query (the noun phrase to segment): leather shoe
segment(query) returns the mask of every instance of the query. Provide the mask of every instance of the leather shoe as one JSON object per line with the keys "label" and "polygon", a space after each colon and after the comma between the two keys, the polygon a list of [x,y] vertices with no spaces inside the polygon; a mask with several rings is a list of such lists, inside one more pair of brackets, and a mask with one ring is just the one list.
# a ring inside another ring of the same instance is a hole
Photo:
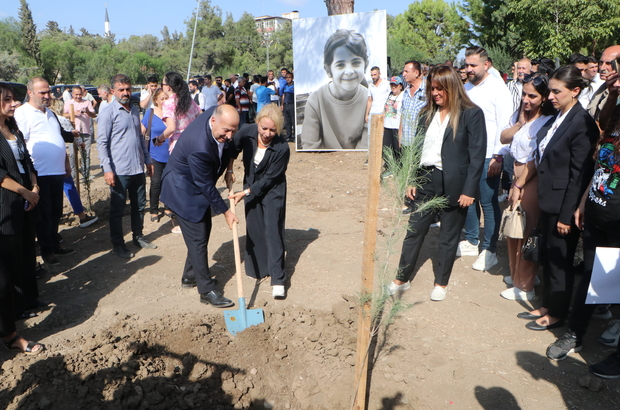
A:
{"label": "leather shoe", "polygon": [[[193,279],[182,278],[182,283],[181,283],[183,288],[192,288],[197,286],[196,281],[197,280]],[[212,278],[212,282],[214,286],[217,286],[218,282],[218,280],[214,278]]]}
{"label": "leather shoe", "polygon": [[221,292],[217,291],[216,289],[205,294],[200,294],[200,303],[210,304],[218,308],[224,308],[234,306],[234,303],[229,299],[224,297]]}
{"label": "leather shoe", "polygon": [[564,325],[564,320],[562,319],[557,322],[549,325],[540,325],[534,320],[526,324],[525,327],[531,330],[540,331],[548,330],[560,327]]}
{"label": "leather shoe", "polygon": [[521,319],[530,320],[536,320],[542,317],[543,316],[531,314],[530,312],[522,312],[518,314],[517,313],[517,317]]}
{"label": "leather shoe", "polygon": [[139,247],[143,249],[156,249],[157,247],[158,246],[148,241],[142,236],[138,236],[133,239],[133,245]]}

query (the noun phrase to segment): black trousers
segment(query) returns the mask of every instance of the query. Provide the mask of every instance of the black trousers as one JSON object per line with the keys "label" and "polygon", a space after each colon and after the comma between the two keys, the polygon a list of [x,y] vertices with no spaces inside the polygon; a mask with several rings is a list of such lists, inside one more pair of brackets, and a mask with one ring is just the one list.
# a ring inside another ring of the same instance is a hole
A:
{"label": "black trousers", "polygon": [[34,307],[38,300],[39,294],[38,286],[35,274],[36,264],[35,233],[34,226],[25,212],[22,231],[14,235],[0,235],[0,336],[6,336],[15,331],[14,321],[16,316]]}
{"label": "black trousers", "polygon": [[284,127],[286,132],[286,139],[295,139],[295,103],[285,103],[284,106],[283,113],[285,121]]}
{"label": "black trousers", "polygon": [[[161,187],[162,175],[164,170],[167,163],[163,163],[152,159],[154,167],[153,175],[151,176],[149,197],[150,211],[151,214],[158,214],[159,208],[159,200],[161,191]],[[165,209],[169,209],[166,206]]]}
{"label": "black trousers", "polygon": [[[444,208],[410,213],[408,230],[403,243],[398,273],[396,279],[405,282],[413,279],[416,273],[414,269],[425,237],[436,216],[440,215],[441,223],[439,237],[439,261],[435,276],[435,283],[442,286],[447,286],[450,278],[455,259],[460,237],[460,232],[464,226],[468,208],[449,206]],[[443,178],[443,172],[433,167],[429,172],[427,182],[417,190],[417,195],[413,203],[414,210],[423,202],[435,196],[444,195]]]}
{"label": "black trousers", "polygon": [[215,289],[215,284],[210,275],[208,263],[208,256],[207,249],[212,226],[211,211],[209,207],[200,222],[196,223],[188,221],[177,215],[176,218],[181,228],[183,237],[187,248],[187,255],[183,273],[183,279],[195,279],[199,294],[206,294]]}
{"label": "black trousers", "polygon": [[41,214],[41,219],[36,226],[36,230],[38,241],[42,255],[50,255],[59,243],[57,237],[59,222],[62,216],[63,204],[63,186],[65,175],[55,175],[53,176],[37,176],[37,182],[40,188],[40,199],[38,204]]}
{"label": "black trousers", "polygon": [[246,228],[246,240],[245,265],[246,275],[253,278],[259,279],[269,276],[271,277],[271,285],[286,285],[284,236],[286,205],[286,187],[279,186],[273,188],[262,198],[256,198],[245,202]]}
{"label": "black trousers", "polygon": [[572,310],[569,321],[569,328],[575,332],[578,338],[582,339],[587,330],[592,314],[598,305],[594,304],[586,304],[587,293],[591,279],[595,257],[596,247],[611,247],[620,248],[620,234],[617,232],[614,233],[604,230],[598,228],[591,223],[589,223],[586,215],[585,227],[583,233],[584,259],[584,272],[576,292]]}
{"label": "black trousers", "polygon": [[545,253],[543,263],[543,295],[542,306],[547,309],[550,316],[557,318],[565,318],[568,313],[572,296],[575,275],[573,265],[574,257],[579,237],[579,230],[573,225],[569,234],[562,236],[557,231],[558,215],[542,212],[539,222],[545,239]]}
{"label": "black trousers", "polygon": [[384,128],[383,140],[384,158],[385,158],[385,149],[391,149],[396,159],[400,158],[400,149],[398,135],[398,129]]}
{"label": "black trousers", "polygon": [[110,187],[110,213],[109,217],[110,225],[110,233],[113,246],[118,246],[124,244],[124,239],[122,222],[127,196],[130,200],[131,218],[131,227],[134,240],[135,238],[143,235],[144,213],[146,202],[146,184],[145,173],[133,175],[115,175],[115,185]]}

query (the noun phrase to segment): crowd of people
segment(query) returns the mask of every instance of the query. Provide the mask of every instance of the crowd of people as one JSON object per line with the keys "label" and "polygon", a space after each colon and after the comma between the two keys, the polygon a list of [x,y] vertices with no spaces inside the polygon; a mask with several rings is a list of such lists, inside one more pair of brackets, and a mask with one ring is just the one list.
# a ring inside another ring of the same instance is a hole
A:
{"label": "crowd of people", "polygon": [[[507,238],[510,275],[503,279],[511,287],[500,294],[504,299],[522,301],[535,300],[539,266],[542,267],[542,302],[539,308],[517,314],[518,318],[527,320],[526,328],[536,331],[550,330],[568,324],[567,332],[547,348],[547,356],[553,360],[561,360],[582,348],[582,340],[592,316],[612,318],[607,306],[598,306],[586,303],[597,247],[616,247],[620,245],[616,227],[620,220],[615,208],[620,167],[617,151],[620,147],[620,109],[617,105],[620,83],[617,67],[620,46],[613,46],[604,51],[599,61],[577,54],[571,56],[566,65],[559,67],[550,59],[531,60],[524,58],[514,63],[513,79],[509,82],[493,68],[486,50],[481,47],[469,47],[465,54],[465,64],[458,69],[449,64],[426,68],[416,61],[406,62],[401,75],[386,81],[381,79],[378,67],[373,68],[367,114],[383,114],[385,118],[384,146],[397,156],[412,145],[421,150],[420,166],[416,172],[423,182],[406,190],[409,228],[403,243],[398,275],[387,287],[389,294],[397,296],[411,287],[422,242],[432,223],[439,221],[439,249],[431,300],[443,301],[456,256],[475,256],[473,270],[486,271],[499,263],[496,252],[500,229],[500,194],[505,187],[510,209],[519,206],[525,211],[525,237],[535,229],[542,233],[543,253],[537,263],[522,258],[524,239]],[[620,350],[589,369],[596,375],[609,378],[620,378]],[[617,347],[620,336],[620,322],[614,319],[599,340],[603,344]],[[417,208],[428,199],[439,195],[447,198],[447,205],[441,209]],[[583,238],[584,264],[573,265],[579,237]],[[575,293],[574,286],[576,273],[583,274]],[[484,217],[484,233],[480,236],[480,215]],[[379,111],[376,99],[384,102],[384,111]],[[397,131],[392,118],[401,118]],[[462,229],[465,239],[458,242]]]}
{"label": "crowd of people", "polygon": [[[608,307],[585,304],[597,247],[619,247],[616,186],[620,180],[620,163],[615,152],[620,149],[619,75],[617,69],[620,45],[606,49],[599,60],[573,54],[566,65],[559,67],[550,59],[516,61],[510,82],[495,69],[484,47],[469,47],[465,54],[465,63],[459,70],[450,63],[429,67],[412,60],[404,64],[401,74],[384,80],[378,67],[372,67],[369,88],[340,81],[345,76],[363,77],[368,65],[367,44],[352,31],[337,30],[325,46],[325,68],[332,81],[310,96],[308,106],[328,116],[338,111],[329,105],[329,95],[341,94],[342,99],[366,109],[354,122],[361,130],[373,115],[384,115],[384,147],[396,156],[413,147],[422,151],[416,176],[422,183],[407,188],[404,213],[409,214],[409,229],[404,239],[398,273],[386,290],[395,297],[410,288],[423,241],[432,226],[439,226],[439,250],[431,301],[445,300],[456,256],[476,256],[472,269],[485,272],[499,263],[496,253],[500,230],[500,197],[503,190],[510,207],[521,206],[526,212],[525,232],[540,229],[544,238],[544,256],[538,263],[522,259],[523,239],[507,238],[510,275],[503,279],[511,287],[499,294],[506,300],[534,300],[537,286],[542,283],[542,306],[518,315],[533,332],[552,329],[568,324],[567,332],[547,349],[547,357],[558,361],[579,350],[591,316],[611,317]],[[102,100],[97,113],[82,86],[73,87],[58,115],[49,107],[54,103],[47,80],[36,76],[28,82],[28,99],[20,108],[10,87],[0,86],[0,203],[0,333],[6,346],[33,355],[45,347],[17,336],[14,321],[30,317],[31,311],[45,305],[38,297],[35,237],[44,262],[53,265],[75,250],[62,247],[58,227],[62,211],[63,187],[83,225],[96,222],[96,216],[86,215],[71,189],[78,177],[76,160],[66,153],[66,143],[80,145],[87,154],[95,139],[105,182],[110,188],[110,234],[113,254],[126,259],[135,255],[125,244],[122,221],[127,198],[130,203],[132,243],[136,248],[157,249],[143,236],[147,175],[150,179],[150,216],[152,223],[167,215],[173,222],[172,232],[182,235],[188,251],[180,283],[185,288],[197,287],[201,302],[217,307],[232,306],[209,271],[207,250],[213,215],[222,214],[231,229],[238,219],[215,186],[223,174],[233,202],[245,201],[246,228],[245,273],[259,281],[270,278],[273,298],[286,298],[284,225],[286,212],[286,171],[290,156],[289,142],[295,140],[294,74],[284,67],[278,80],[272,70],[265,76],[232,75],[227,78],[196,75],[187,84],[177,72],[149,78],[139,102],[144,114],[131,104],[132,81],[120,73],[98,88]],[[357,147],[360,141],[344,139],[339,127],[351,128],[351,119],[338,118],[313,133],[329,134],[338,145]],[[620,377],[620,352],[591,367],[593,373],[602,377]],[[244,172],[242,192],[232,192],[233,163],[241,153]],[[618,346],[620,321],[614,321],[599,340],[605,345]],[[440,195],[447,199],[444,208],[419,208],[425,201]],[[579,236],[583,236],[584,262],[580,269],[573,264]],[[577,271],[583,273],[574,298],[573,289]],[[312,119],[307,117],[303,133],[311,132]],[[542,281],[537,276],[542,266]]]}
{"label": "crowd of people", "polygon": [[[293,102],[294,88],[292,73],[283,68],[281,81],[274,80],[272,71],[246,87],[245,78],[231,75],[229,89],[221,84],[221,77],[212,85],[210,76],[196,77],[187,84],[178,72],[167,72],[160,82],[153,76],[141,96],[140,107],[146,111],[141,119],[139,108],[131,104],[132,84],[127,76],[119,74],[97,89],[102,100],[97,113],[95,99],[81,86],[75,85],[60,98],[53,98],[48,81],[36,76],[28,82],[26,102],[17,101],[14,92],[8,85],[0,84],[0,215],[0,334],[6,347],[28,354],[38,354],[45,348],[42,344],[28,341],[16,333],[15,321],[36,317],[36,311],[48,307],[39,298],[37,279],[47,273],[36,261],[37,246],[44,263],[52,266],[61,264],[62,257],[77,252],[61,245],[59,222],[63,212],[63,189],[83,227],[96,223],[97,217],[85,213],[74,183],[79,177],[78,147],[82,149],[82,177],[89,178],[91,144],[96,144],[105,183],[110,187],[109,227],[113,255],[128,259],[135,256],[125,243],[122,221],[127,199],[129,203],[133,247],[145,249],[157,249],[143,235],[146,200],[146,176],[150,177],[150,219],[156,223],[165,214],[173,220],[172,232],[182,234],[188,250],[180,285],[186,288],[197,287],[201,302],[220,308],[235,305],[216,288],[217,282],[209,273],[207,249],[212,215],[223,213],[230,228],[239,221],[216,189],[216,182],[224,172],[231,202],[244,200],[247,226],[246,267],[247,275],[261,281],[271,277],[274,299],[286,298],[284,262],[284,231],[286,195],[286,171],[290,154],[288,143],[294,136]],[[243,191],[232,192],[234,161],[242,152],[244,169]],[[160,215],[160,201],[164,206]]]}

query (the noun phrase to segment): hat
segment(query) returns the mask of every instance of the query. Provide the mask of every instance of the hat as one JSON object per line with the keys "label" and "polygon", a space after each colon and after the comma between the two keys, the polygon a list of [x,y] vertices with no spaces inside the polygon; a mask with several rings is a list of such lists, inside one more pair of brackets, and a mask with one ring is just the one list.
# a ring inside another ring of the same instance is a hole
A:
{"label": "hat", "polygon": [[402,80],[400,76],[392,76],[390,80],[390,84],[402,84]]}

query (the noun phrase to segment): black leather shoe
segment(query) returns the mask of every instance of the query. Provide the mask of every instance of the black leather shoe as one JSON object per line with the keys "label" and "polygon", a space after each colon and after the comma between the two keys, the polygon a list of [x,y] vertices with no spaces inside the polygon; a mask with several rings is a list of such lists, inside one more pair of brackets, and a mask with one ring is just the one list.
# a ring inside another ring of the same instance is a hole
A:
{"label": "black leather shoe", "polygon": [[48,253],[50,254],[43,254],[42,257],[43,261],[50,266],[56,266],[60,265],[60,263],[53,253]]}
{"label": "black leather shoe", "polygon": [[535,315],[534,315],[529,312],[522,312],[518,314],[517,313],[517,317],[521,319],[530,320],[536,320],[542,317],[543,316]]}
{"label": "black leather shoe", "polygon": [[76,253],[77,252],[73,249],[70,249],[62,247],[63,246],[59,246],[52,250],[55,255],[63,255],[63,256],[67,255],[71,255]]}
{"label": "black leather shoe", "polygon": [[145,249],[156,249],[157,247],[158,246],[146,240],[143,236],[140,236],[133,239],[133,245]]}
{"label": "black leather shoe", "polygon": [[[185,288],[192,288],[197,286],[196,281],[195,279],[190,279],[182,278],[182,287]],[[218,280],[216,279],[212,279],[213,283],[216,286],[218,284]]]}
{"label": "black leather shoe", "polygon": [[548,330],[560,327],[564,325],[564,320],[562,319],[555,323],[548,325],[540,325],[534,320],[526,324],[525,327],[531,330],[540,331]]}
{"label": "black leather shoe", "polygon": [[200,302],[203,303],[212,305],[218,308],[224,308],[234,306],[234,303],[230,299],[226,298],[217,290],[213,290],[206,294],[200,294]]}
{"label": "black leather shoe", "polygon": [[134,254],[128,250],[126,246],[124,244],[122,245],[114,246],[112,252],[116,255],[122,258],[130,259],[134,257]]}

